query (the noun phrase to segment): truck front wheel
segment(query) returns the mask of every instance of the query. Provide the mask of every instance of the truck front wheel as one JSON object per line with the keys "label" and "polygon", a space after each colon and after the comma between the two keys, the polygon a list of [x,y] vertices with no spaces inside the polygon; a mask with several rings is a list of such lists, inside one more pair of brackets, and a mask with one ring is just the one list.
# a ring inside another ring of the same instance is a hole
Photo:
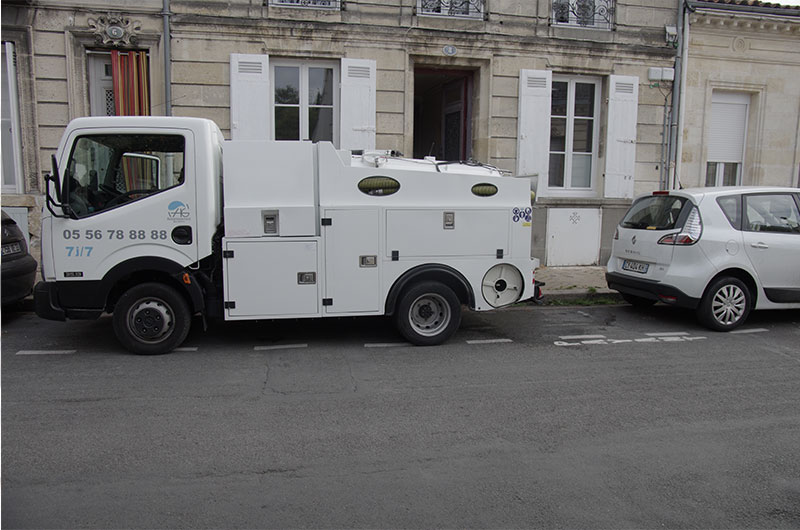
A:
{"label": "truck front wheel", "polygon": [[191,314],[186,300],[173,288],[160,283],[144,283],[135,286],[126,291],[117,302],[113,315],[113,325],[116,336],[122,345],[131,352],[142,355],[154,355],[168,353],[184,341],[189,331],[191,323]]}
{"label": "truck front wheel", "polygon": [[396,310],[395,315],[396,324],[399,331],[407,340],[416,345],[427,346],[441,344],[451,337],[460,325],[461,313],[461,303],[452,290],[447,286],[437,282],[425,282],[413,286],[403,293]]}

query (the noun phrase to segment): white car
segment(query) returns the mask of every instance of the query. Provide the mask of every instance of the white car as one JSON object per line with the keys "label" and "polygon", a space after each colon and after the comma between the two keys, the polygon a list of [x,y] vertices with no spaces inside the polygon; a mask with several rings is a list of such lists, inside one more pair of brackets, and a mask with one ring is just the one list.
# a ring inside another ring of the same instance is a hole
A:
{"label": "white car", "polygon": [[659,302],[696,310],[699,321],[713,330],[728,331],[742,325],[752,309],[800,308],[800,188],[744,187],[719,187],[690,189],[666,192],[659,191],[636,199],[618,226],[614,238],[606,275],[609,288],[619,291],[627,302],[640,307]]}

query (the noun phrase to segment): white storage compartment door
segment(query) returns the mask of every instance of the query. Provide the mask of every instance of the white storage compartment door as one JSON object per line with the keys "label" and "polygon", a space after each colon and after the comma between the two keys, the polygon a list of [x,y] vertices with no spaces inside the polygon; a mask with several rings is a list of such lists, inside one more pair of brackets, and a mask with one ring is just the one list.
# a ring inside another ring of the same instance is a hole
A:
{"label": "white storage compartment door", "polygon": [[402,210],[398,209],[387,211],[387,256],[396,251],[400,259],[470,257],[495,257],[501,250],[506,256],[510,251],[510,233],[509,228],[510,214],[507,210],[484,209],[480,210],[460,209],[414,209]]}
{"label": "white storage compartment door", "polygon": [[301,241],[261,240],[245,240],[226,240],[224,244],[225,296],[226,309],[225,314],[227,320],[244,319],[319,316],[319,298],[317,266],[317,241]]}
{"label": "white storage compartment door", "polygon": [[379,229],[379,217],[378,210],[325,210],[323,217],[325,223],[331,223],[323,226],[325,245],[325,266],[326,280],[325,313],[329,315],[349,313],[382,313],[380,290]]}

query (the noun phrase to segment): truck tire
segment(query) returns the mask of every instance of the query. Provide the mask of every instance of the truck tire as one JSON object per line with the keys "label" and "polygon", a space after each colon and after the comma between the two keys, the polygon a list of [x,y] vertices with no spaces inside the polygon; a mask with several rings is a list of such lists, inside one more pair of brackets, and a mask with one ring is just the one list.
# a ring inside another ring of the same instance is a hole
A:
{"label": "truck tire", "polygon": [[113,313],[113,328],[120,343],[131,352],[142,355],[156,355],[170,352],[184,341],[190,329],[192,316],[186,301],[174,288],[160,283],[143,283],[129,289],[119,298]]}
{"label": "truck tire", "polygon": [[461,313],[461,303],[453,291],[446,285],[436,282],[424,282],[412,286],[402,293],[395,315],[395,322],[398,330],[407,340],[416,345],[427,346],[441,344],[450,338],[460,325]]}
{"label": "truck tire", "polygon": [[697,315],[700,322],[710,329],[718,331],[730,331],[740,326],[747,318],[751,309],[752,301],[751,294],[745,283],[735,277],[722,277],[713,282],[707,290],[697,309]]}

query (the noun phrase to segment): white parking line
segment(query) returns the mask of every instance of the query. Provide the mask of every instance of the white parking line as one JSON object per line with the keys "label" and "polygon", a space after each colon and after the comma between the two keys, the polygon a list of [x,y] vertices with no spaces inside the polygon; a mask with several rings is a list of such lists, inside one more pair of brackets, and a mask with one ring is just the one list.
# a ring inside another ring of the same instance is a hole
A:
{"label": "white parking line", "polygon": [[729,332],[732,334],[745,334],[758,333],[767,332],[770,330],[763,328],[752,328],[748,329],[742,329],[736,330]]}
{"label": "white parking line", "polygon": [[483,344],[506,343],[512,343],[513,340],[505,338],[496,339],[474,340],[467,340],[466,343],[469,344]]}
{"label": "white parking line", "polygon": [[690,334],[687,332],[658,332],[656,333],[647,333],[644,335],[651,337],[665,337],[686,336]]}
{"label": "white parking line", "polygon": [[411,346],[411,343],[402,342],[397,343],[365,343],[364,346],[366,348],[381,348],[398,347],[402,347]]}
{"label": "white parking line", "polygon": [[287,349],[298,349],[307,348],[309,344],[287,344],[285,345],[256,346],[254,347],[254,351],[267,351]]}
{"label": "white parking line", "polygon": [[76,353],[76,350],[21,350],[16,353],[16,355],[67,355]]}
{"label": "white parking line", "polygon": [[604,339],[606,335],[571,335],[567,336],[560,336],[559,338],[563,340],[570,340],[593,339]]}

